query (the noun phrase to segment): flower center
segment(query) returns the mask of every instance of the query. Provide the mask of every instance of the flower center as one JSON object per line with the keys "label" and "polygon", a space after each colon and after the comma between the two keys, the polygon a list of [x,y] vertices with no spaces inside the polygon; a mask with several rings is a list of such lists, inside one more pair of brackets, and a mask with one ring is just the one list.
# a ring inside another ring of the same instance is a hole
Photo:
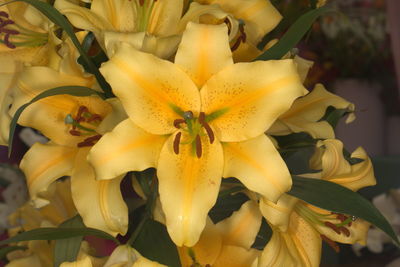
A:
{"label": "flower center", "polygon": [[70,114],[67,115],[65,119],[65,123],[71,125],[71,129],[69,130],[69,134],[76,136],[86,136],[86,138],[81,142],[76,145],[79,147],[83,147],[92,146],[103,136],[97,133],[95,129],[99,125],[103,118],[99,114],[90,113],[87,107],[83,106],[80,106],[77,113],[75,117]]}
{"label": "flower center", "polygon": [[202,154],[202,147],[201,136],[208,135],[209,141],[211,145],[215,141],[215,136],[209,124],[207,123],[205,113],[200,111],[199,117],[195,118],[192,111],[187,111],[182,114],[183,119],[176,119],[174,122],[174,126],[178,129],[180,129],[175,136],[173,144],[174,153],[179,154],[179,147],[181,143],[182,131],[186,132],[189,135],[190,139],[182,144],[191,144],[193,149],[195,152],[198,158],[200,158]]}
{"label": "flower center", "polygon": [[137,11],[137,29],[136,29],[138,32],[147,31],[151,17],[151,16],[155,2],[157,2],[157,0],[136,0],[134,1]]}
{"label": "flower center", "polygon": [[[295,211],[300,215],[312,225],[318,225],[325,226],[329,228],[337,234],[339,235],[344,234],[347,238],[351,234],[349,229],[352,225],[352,223],[358,218],[354,216],[350,216],[338,213],[332,212],[329,214],[322,214],[315,211],[302,204],[295,205]],[[322,240],[323,240],[337,252],[339,252],[339,246],[335,242],[324,235],[321,235]]]}
{"label": "flower center", "polygon": [[8,13],[4,11],[0,11],[0,43],[4,43],[8,48],[14,49],[19,46],[32,47],[41,46],[47,43],[48,39],[48,33],[39,33],[25,28],[15,23],[15,21],[11,20]]}

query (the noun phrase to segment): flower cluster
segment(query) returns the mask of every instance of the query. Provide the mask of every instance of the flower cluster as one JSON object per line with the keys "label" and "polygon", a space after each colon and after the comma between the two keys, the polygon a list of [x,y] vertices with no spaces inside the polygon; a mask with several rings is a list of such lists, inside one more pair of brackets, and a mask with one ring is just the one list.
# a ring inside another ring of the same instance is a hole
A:
{"label": "flower cluster", "polygon": [[[363,148],[359,148],[350,155],[335,136],[332,122],[347,114],[349,123],[354,117],[354,105],[328,91],[320,83],[310,92],[302,85],[312,63],[289,52],[281,58],[263,61],[254,59],[269,50],[276,40],[263,47],[258,46],[264,36],[278,25],[282,17],[269,0],[93,0],[89,2],[76,0],[56,0],[53,5],[46,4],[48,18],[26,2],[12,2],[0,8],[1,67],[0,104],[0,144],[7,145],[14,126],[11,119],[17,119],[19,125],[39,131],[49,141],[35,144],[25,153],[20,165],[26,177],[31,200],[12,216],[14,228],[9,230],[9,236],[40,227],[61,227],[72,218],[82,218],[81,225],[103,231],[114,237],[126,236],[129,241],[116,247],[110,256],[100,258],[86,241],[79,245],[73,262],[57,263],[61,266],[164,266],[173,264],[158,257],[161,246],[150,239],[153,231],[164,229],[166,240],[164,246],[172,245],[180,266],[319,266],[322,240],[338,251],[338,243],[365,243],[369,223],[351,214],[329,211],[306,202],[292,193],[293,174],[309,181],[328,181],[354,191],[376,183],[371,162]],[[57,257],[54,242],[24,241],[25,250],[9,253],[10,266],[50,266]],[[306,147],[311,155],[301,154],[305,169],[297,170],[290,161],[292,154],[301,153]],[[61,22],[64,15],[73,26],[75,40]],[[241,204],[226,208],[231,200],[239,198]],[[269,230],[271,236],[262,244],[257,244],[260,236],[267,238]],[[142,245],[147,238],[152,249],[146,250]],[[218,212],[221,203],[229,213]]]}

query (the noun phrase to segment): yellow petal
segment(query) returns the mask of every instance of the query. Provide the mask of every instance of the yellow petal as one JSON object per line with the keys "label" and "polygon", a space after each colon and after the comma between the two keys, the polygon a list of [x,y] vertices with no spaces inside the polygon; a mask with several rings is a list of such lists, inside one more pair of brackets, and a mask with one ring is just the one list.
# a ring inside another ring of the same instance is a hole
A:
{"label": "yellow petal", "polygon": [[[45,98],[36,102],[25,109],[18,121],[21,125],[34,128],[38,130],[54,142],[61,145],[63,144],[72,146],[81,141],[83,137],[72,136],[69,132],[72,126],[65,123],[65,117],[69,114],[75,116],[80,106],[86,106],[91,113],[97,114],[104,118],[106,114],[110,111],[110,106],[106,102],[95,96],[85,97],[76,97],[68,95],[59,95]],[[14,101],[9,113],[13,115],[19,107],[28,102],[37,95],[49,89],[61,86],[77,85],[91,87],[93,81],[82,77],[66,75],[61,74],[50,68],[44,67],[31,67],[25,69],[20,75],[17,83],[17,87],[13,94]]]}
{"label": "yellow petal", "polygon": [[250,43],[256,45],[260,41],[263,36],[274,28],[280,21],[282,17],[269,0],[202,0],[198,2],[205,3],[212,3],[219,4],[222,8],[224,10],[234,15],[238,19],[244,20],[245,24],[245,31]]}
{"label": "yellow petal", "polygon": [[261,224],[262,216],[256,203],[252,201],[247,201],[249,202],[244,203],[239,210],[235,212],[228,218],[220,222],[216,225],[222,235],[223,244],[226,245],[237,246],[241,247],[245,249],[250,249],[255,240],[260,228]]}
{"label": "yellow petal", "polygon": [[207,264],[213,264],[219,255],[220,255],[222,247],[222,238],[219,230],[213,223],[209,217],[207,220],[206,226],[203,231],[198,242],[194,246],[190,248],[186,247],[178,247],[178,251],[181,259],[182,266],[190,266],[194,263],[192,259],[189,255],[189,250],[191,250],[194,255],[197,262],[204,266]]}
{"label": "yellow petal", "polygon": [[152,167],[156,167],[157,160],[162,147],[166,140],[164,136],[150,134],[137,127],[129,118],[118,124],[112,132],[106,133],[90,151],[88,159],[95,169],[97,179],[111,179],[117,176],[125,173],[129,171],[141,171]]}
{"label": "yellow petal", "polygon": [[185,133],[183,136],[178,155],[173,152],[173,145],[175,134],[171,136],[162,148],[158,164],[157,174],[159,179],[159,186],[160,198],[166,217],[166,223],[169,234],[177,246],[192,246],[197,242],[206,223],[207,214],[216,201],[221,180],[223,168],[223,153],[221,145],[216,139],[211,145],[206,136],[201,137],[202,145],[202,154],[199,159],[192,149],[192,145],[188,144],[182,144],[186,139]]}
{"label": "yellow petal", "polygon": [[215,267],[227,267],[225,266],[234,267],[245,267],[252,266],[253,263],[259,255],[261,253],[255,249],[250,249],[248,250],[244,248],[240,247],[227,245],[222,247],[221,253],[217,259],[212,266]]}
{"label": "yellow petal", "polygon": [[120,189],[120,183],[123,177],[117,177],[111,180],[97,181],[95,175],[93,168],[86,161],[88,149],[80,149],[79,153],[77,156],[74,170],[71,176],[71,187],[72,195],[75,205],[85,224],[88,227],[96,228],[114,235],[120,234],[122,235],[126,234],[128,226],[128,209],[122,197]]}
{"label": "yellow petal", "polygon": [[307,95],[296,100],[291,108],[279,118],[284,123],[294,132],[299,132],[304,131],[309,133],[315,138],[319,138],[323,139],[334,138],[334,133],[332,127],[325,121],[319,121],[324,115],[328,107],[332,106],[338,109],[349,109],[350,111],[354,111],[354,105],[340,97],[328,92],[321,84],[317,84],[314,89]]}
{"label": "yellow petal", "polygon": [[347,174],[351,172],[351,167],[345,158],[343,154],[343,144],[340,140],[334,139],[328,139],[320,142],[316,146],[323,146],[323,154],[321,160],[322,168],[322,172],[321,176],[325,179],[328,180],[336,175]]}
{"label": "yellow petal", "polygon": [[37,198],[37,194],[43,191],[45,191],[52,182],[61,177],[70,175],[73,168],[77,150],[76,148],[62,146],[51,144],[52,143],[45,144],[35,143],[24,156],[21,162],[20,167],[23,171],[27,179],[27,183],[31,198],[33,199]]}
{"label": "yellow petal", "polygon": [[12,92],[11,88],[13,87],[16,82],[18,74],[22,66],[22,64],[16,61],[9,59],[2,59],[2,63],[0,66],[0,82],[1,86],[0,93],[0,145],[7,145],[8,141],[9,131],[9,126],[12,118],[8,113],[12,100],[11,94]]}
{"label": "yellow petal", "polygon": [[234,51],[233,52],[233,56],[234,62],[249,62],[253,60],[259,56],[262,52],[254,45],[248,42],[244,42],[246,43],[241,43],[238,48]]}
{"label": "yellow petal", "polygon": [[294,212],[291,216],[288,231],[282,232],[277,229],[273,228],[273,234],[271,239],[264,249],[260,258],[259,259],[259,266],[276,267],[274,266],[303,267],[315,267],[319,266],[321,253],[321,239],[316,231],[305,221]]}
{"label": "yellow petal", "polygon": [[112,107],[112,111],[104,118],[96,129],[96,132],[104,135],[105,133],[110,131],[114,129],[119,123],[128,118],[128,117],[119,99],[117,98],[110,98],[105,101]]}
{"label": "yellow petal", "polygon": [[260,61],[249,63],[238,63],[226,68],[214,76],[205,84],[200,93],[202,98],[203,110],[207,115],[213,114],[219,114],[220,116],[210,122],[216,132],[216,136],[223,142],[238,142],[259,136],[264,133],[279,116],[288,109],[296,98],[302,95],[304,89],[298,76],[296,67],[292,60],[278,60],[276,61]]}
{"label": "yellow petal", "polygon": [[114,249],[112,253],[105,264],[104,263],[104,267],[121,266],[117,264],[121,264],[123,266],[130,266],[137,260],[138,256],[136,250],[131,247],[132,246],[126,245],[120,245]]}
{"label": "yellow petal", "polygon": [[123,32],[107,31],[102,32],[104,36],[104,40],[107,56],[110,58],[114,55],[116,50],[121,42],[129,43],[131,45],[136,49],[141,50],[146,33],[144,32],[137,32],[133,33],[129,32],[127,33]]}
{"label": "yellow petal", "polygon": [[82,259],[78,260],[74,262],[65,262],[60,265],[60,267],[91,267],[93,266],[91,260],[89,259],[91,258],[87,256]]}
{"label": "yellow petal", "polygon": [[246,141],[235,143],[223,143],[224,153],[224,177],[236,177],[249,189],[260,194],[267,199],[271,201],[276,202],[281,195],[290,189],[292,181],[289,171],[285,163],[269,138],[264,135]]}
{"label": "yellow petal", "polygon": [[[94,32],[99,32],[99,30],[110,30],[114,29],[113,25],[105,18],[98,14],[84,7],[80,7],[79,5],[75,4],[71,1],[67,0],[55,0],[54,7],[58,9],[63,15],[67,16],[68,20],[77,28],[86,30]],[[100,2],[97,0],[92,3],[96,6],[96,2]]]}
{"label": "yellow petal", "polygon": [[[91,13],[97,15],[112,25],[112,30],[122,32],[132,32],[135,30],[136,24],[137,9],[136,9],[135,5],[137,1],[123,0],[118,1],[98,0],[93,0],[91,6]],[[99,29],[104,30],[104,27]]]}
{"label": "yellow petal", "polygon": [[177,35],[170,36],[164,37],[160,37],[152,35],[147,35],[147,33],[143,41],[143,47],[142,45],[141,51],[145,52],[150,53],[160,58],[165,59],[169,59],[176,51],[181,40],[181,36]]}
{"label": "yellow petal", "polygon": [[5,266],[10,267],[23,267],[27,266],[32,267],[41,267],[43,266],[39,258],[36,254],[34,254],[29,256],[17,259],[12,260]]}
{"label": "yellow petal", "polygon": [[151,16],[147,30],[150,33],[157,36],[169,36],[177,33],[178,28],[178,24],[182,14],[183,8],[183,1],[169,0],[165,0],[161,1],[154,2],[154,7]]}
{"label": "yellow petal", "polygon": [[217,25],[208,25],[189,22],[184,33],[175,58],[175,63],[185,71],[189,75],[199,88],[211,77],[226,67],[233,64],[232,55],[229,44],[228,33],[227,35],[228,30],[225,24]]}
{"label": "yellow petal", "polygon": [[351,157],[360,159],[364,160],[362,162],[355,164],[351,166],[351,171],[352,172],[340,175],[336,175],[330,178],[329,181],[339,184],[348,188],[354,191],[358,191],[361,188],[369,186],[372,186],[376,184],[376,180],[374,174],[373,166],[370,159],[363,148],[359,147],[351,154]]}
{"label": "yellow petal", "polygon": [[304,84],[304,80],[305,81],[309,71],[312,67],[314,63],[313,61],[307,60],[297,55],[293,58],[297,65],[298,71],[300,75],[302,81]]}
{"label": "yellow petal", "polygon": [[279,199],[277,203],[272,202],[263,198],[262,197],[259,204],[260,206],[260,210],[262,214],[267,220],[271,224],[282,232],[286,232],[289,224],[289,220],[292,213],[294,207],[298,201],[298,199],[291,196],[287,194],[283,194]]}
{"label": "yellow petal", "polygon": [[177,108],[183,111],[191,111],[195,114],[199,113],[200,105],[200,100],[198,89],[185,73],[176,66],[170,62],[162,60],[152,55],[138,51],[128,44],[121,44],[114,56],[106,63],[100,69],[106,79],[111,85],[114,93],[121,101],[127,113],[134,123],[149,132],[155,134],[168,134],[173,133],[176,129],[173,125],[174,120],[182,117],[175,112]]}

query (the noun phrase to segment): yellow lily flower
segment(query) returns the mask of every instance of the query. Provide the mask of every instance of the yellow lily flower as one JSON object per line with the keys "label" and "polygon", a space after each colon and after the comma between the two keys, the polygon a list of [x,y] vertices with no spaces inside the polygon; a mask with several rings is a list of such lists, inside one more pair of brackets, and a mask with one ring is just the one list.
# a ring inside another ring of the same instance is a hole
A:
{"label": "yellow lily flower", "polygon": [[[93,170],[86,160],[86,156],[91,147],[105,132],[110,130],[126,116],[118,100],[112,98],[105,102],[96,96],[84,97],[76,97],[68,95],[59,95],[45,98],[29,106],[22,114],[19,121],[21,125],[37,129],[51,140],[46,144],[37,143],[31,147],[22,160],[20,166],[26,176],[30,195],[37,205],[41,204],[41,195],[51,183],[63,176],[71,176],[72,197],[77,208],[87,226],[100,229],[113,235],[126,233],[128,221],[127,207],[121,196],[120,187],[121,176],[109,181],[96,181]],[[14,101],[10,113],[14,114],[18,107],[28,102],[38,94],[54,87],[73,85],[92,87],[96,87],[93,76],[84,73],[76,61],[78,55],[76,51],[72,49],[72,44],[67,44],[61,50],[62,59],[58,65],[58,70],[47,67],[27,67],[20,74],[13,92]]]}
{"label": "yellow lily flower", "polygon": [[255,201],[248,201],[242,205],[240,209],[232,214],[232,216],[216,224],[209,219],[203,232],[200,237],[199,241],[192,248],[182,247],[178,249],[183,267],[199,266],[204,266],[223,267],[228,266],[232,267],[253,266],[261,252],[251,247],[254,242],[261,225],[261,220],[262,216]]}
{"label": "yellow lily flower", "polygon": [[[360,219],[342,214],[338,214],[327,211],[308,204],[291,196],[284,194],[276,204],[264,199],[260,200],[260,209],[263,215],[272,225],[274,232],[273,237],[266,247],[261,258],[261,263],[271,261],[271,265],[260,265],[263,266],[319,266],[319,261],[322,239],[336,250],[340,249],[335,242],[350,244],[358,243],[365,244],[366,240],[366,235],[369,228],[369,223]],[[365,161],[350,165],[343,156],[343,144],[338,140],[329,139],[318,143],[321,150],[316,153],[316,158],[320,159],[320,167],[322,167],[322,172],[314,178],[318,178],[337,183],[350,189],[355,191],[363,187],[373,185],[376,183],[373,172],[372,163],[362,148],[359,148],[350,155],[355,158],[363,159]],[[278,260],[284,262],[285,258],[282,258],[285,253],[292,255],[292,263],[277,264]],[[297,260],[301,265],[294,264]],[[317,160],[314,157],[314,167]],[[270,260],[276,258],[276,262]]]}
{"label": "yellow lily flower", "polygon": [[[234,34],[234,38],[230,40],[232,45],[233,57],[235,62],[244,62],[252,60],[262,53],[257,47],[258,44],[266,34],[276,27],[282,18],[280,14],[269,0],[196,0],[196,2],[205,5],[217,5],[225,12],[237,20],[233,24],[231,19],[228,15],[227,17],[231,32],[229,33]],[[189,13],[192,8],[197,10],[198,4],[196,3],[192,3],[188,12]],[[213,12],[209,12],[209,15],[215,16]],[[240,24],[236,25],[239,20]],[[203,15],[207,12],[203,11]]]}
{"label": "yellow lily flower", "polygon": [[[287,135],[291,133],[306,132],[310,134],[313,138],[324,139],[334,138],[334,132],[332,127],[328,122],[320,120],[324,115],[328,107],[332,106],[337,109],[346,109],[352,112],[354,112],[355,108],[353,104],[338,96],[327,91],[322,84],[316,84],[315,89],[305,96],[296,100],[292,106],[286,113],[282,114],[279,118],[268,131],[268,134],[275,135]],[[349,123],[355,119],[354,113],[351,113],[345,122]]]}
{"label": "yellow lily flower", "polygon": [[132,170],[139,171],[156,166],[159,180],[159,190],[162,207],[166,215],[166,224],[171,237],[178,246],[191,246],[196,243],[206,223],[207,213],[215,203],[222,177],[237,177],[249,188],[274,202],[285,192],[291,187],[291,178],[285,164],[269,139],[263,133],[279,115],[289,108],[294,99],[301,95],[304,89],[292,60],[246,63],[233,64],[228,40],[227,27],[223,25],[208,25],[189,23],[183,37],[173,64],[137,50],[127,44],[122,44],[115,54],[100,70],[111,85],[115,94],[121,101],[129,117],[101,139],[91,150],[89,157],[99,179],[108,179]]}
{"label": "yellow lily flower", "polygon": [[[51,22],[37,10],[29,4],[20,2],[14,2],[0,8],[0,56],[3,60],[10,59],[26,63],[30,65],[48,65],[53,59],[58,57],[55,48],[60,43],[53,31],[53,26]],[[8,1],[0,0],[1,4]]]}
{"label": "yellow lily flower", "polygon": [[[165,0],[161,1],[151,0],[125,0],[117,1],[93,0],[90,9],[80,6],[72,1],[66,0],[56,0],[54,6],[63,14],[68,17],[69,21],[77,28],[92,31],[96,36],[99,41],[100,45],[108,50],[113,50],[112,46],[120,41],[129,42],[140,50],[153,53],[163,58],[169,58],[175,51],[180,39],[177,35],[177,26],[182,13],[183,5],[183,0]],[[111,51],[109,55],[113,55]]]}

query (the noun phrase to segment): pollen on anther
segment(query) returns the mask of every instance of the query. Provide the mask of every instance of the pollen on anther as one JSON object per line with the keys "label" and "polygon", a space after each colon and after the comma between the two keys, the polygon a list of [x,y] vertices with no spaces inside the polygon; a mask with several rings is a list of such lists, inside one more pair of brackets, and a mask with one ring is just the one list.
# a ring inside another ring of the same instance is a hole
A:
{"label": "pollen on anther", "polygon": [[182,133],[180,132],[178,132],[175,137],[173,143],[173,149],[175,153],[175,154],[179,154],[179,149],[180,141]]}
{"label": "pollen on anther", "polygon": [[200,158],[202,154],[202,148],[201,139],[199,135],[197,135],[195,140],[196,144],[196,154],[198,158]]}

